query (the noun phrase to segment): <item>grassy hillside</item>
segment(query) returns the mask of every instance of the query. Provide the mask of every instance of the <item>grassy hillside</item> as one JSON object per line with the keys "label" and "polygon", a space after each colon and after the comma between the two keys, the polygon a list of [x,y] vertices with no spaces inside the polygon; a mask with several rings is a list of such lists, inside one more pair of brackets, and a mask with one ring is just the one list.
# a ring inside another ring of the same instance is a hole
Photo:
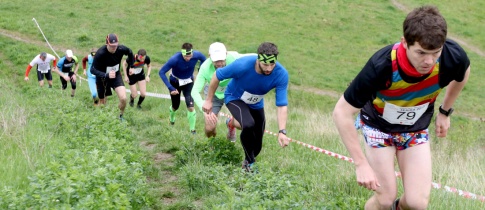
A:
{"label": "grassy hillside", "polygon": [[[243,53],[254,52],[262,41],[271,41],[277,44],[281,52],[280,61],[290,72],[288,136],[297,140],[344,155],[348,155],[331,120],[331,112],[338,97],[376,49],[400,40],[402,19],[407,15],[390,1],[308,1],[304,3],[295,1],[137,1],[51,1],[42,3],[14,0],[0,3],[0,89],[0,160],[3,164],[0,168],[0,207],[23,210],[27,206],[61,209],[71,208],[198,209],[360,209],[371,194],[356,184],[353,166],[349,163],[292,143],[288,148],[280,149],[274,136],[265,135],[263,151],[258,158],[259,174],[240,173],[239,164],[243,157],[240,143],[232,144],[224,140],[225,130],[223,123],[218,126],[219,137],[211,141],[204,138],[202,114],[198,112],[197,135],[189,135],[183,105],[177,115],[177,123],[172,127],[167,124],[169,100],[150,97],[146,99],[142,111],[127,107],[126,123],[121,124],[116,120],[117,108],[116,98],[111,97],[105,108],[93,108],[86,82],[80,83],[75,99],[60,91],[59,77],[54,75],[54,89],[38,88],[35,75],[31,72],[29,82],[22,81],[25,68],[34,56],[43,50],[52,53],[32,20],[36,19],[59,56],[67,49],[72,49],[77,57],[83,57],[91,48],[103,46],[106,33],[118,33],[121,42],[134,50],[145,48],[153,61],[152,80],[148,85],[148,92],[169,93],[158,76],[158,69],[185,42],[193,43],[195,48],[206,54],[211,42],[222,41],[228,49]],[[485,63],[480,51],[485,51],[482,14],[478,9],[483,3],[476,1],[456,5],[455,1],[435,1],[448,21],[450,34],[473,47],[464,46],[472,62],[472,77],[455,105],[456,113],[452,118],[452,129],[447,138],[432,138],[433,166],[433,182],[484,195],[485,136],[483,132],[485,115],[483,81]],[[429,209],[484,209],[485,202],[465,198],[441,189],[433,189]],[[267,130],[277,131],[274,96],[271,92],[266,98]],[[406,1],[405,8],[422,5],[423,1]]]}

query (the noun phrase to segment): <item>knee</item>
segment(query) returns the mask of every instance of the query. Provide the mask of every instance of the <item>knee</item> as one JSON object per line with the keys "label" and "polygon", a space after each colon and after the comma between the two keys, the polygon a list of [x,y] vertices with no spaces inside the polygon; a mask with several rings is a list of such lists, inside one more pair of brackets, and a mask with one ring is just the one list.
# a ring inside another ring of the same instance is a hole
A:
{"label": "knee", "polygon": [[408,198],[404,200],[400,201],[399,207],[404,207],[404,209],[427,209],[429,202],[429,201],[428,197],[415,197],[411,199]]}
{"label": "knee", "polygon": [[252,129],[254,128],[256,124],[254,120],[250,120],[252,121],[245,122],[242,126],[242,129]]}
{"label": "knee", "polygon": [[126,103],[126,96],[120,96],[119,99],[121,103]]}
{"label": "knee", "polygon": [[387,193],[384,193],[376,194],[375,197],[379,205],[382,209],[390,209],[394,203],[396,199],[397,195],[397,193],[385,192]]}

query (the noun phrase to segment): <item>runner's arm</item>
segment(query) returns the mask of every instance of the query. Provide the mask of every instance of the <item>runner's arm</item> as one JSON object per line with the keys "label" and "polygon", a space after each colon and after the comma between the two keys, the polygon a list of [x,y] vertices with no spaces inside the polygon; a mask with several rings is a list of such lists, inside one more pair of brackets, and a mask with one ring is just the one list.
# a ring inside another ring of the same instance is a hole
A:
{"label": "runner's arm", "polygon": [[200,93],[204,86],[206,82],[206,81],[201,72],[203,71],[201,70],[197,76],[195,80],[194,85],[191,92],[191,95],[195,103],[200,109],[202,112],[202,106],[204,101],[202,98]]}
{"label": "runner's arm", "polygon": [[340,136],[351,157],[352,157],[356,166],[363,164],[368,164],[367,160],[361,147],[359,141],[357,129],[354,126],[354,115],[358,113],[360,109],[354,107],[349,103],[347,101],[344,96],[341,96],[334,109],[333,114],[333,120],[338,130]]}

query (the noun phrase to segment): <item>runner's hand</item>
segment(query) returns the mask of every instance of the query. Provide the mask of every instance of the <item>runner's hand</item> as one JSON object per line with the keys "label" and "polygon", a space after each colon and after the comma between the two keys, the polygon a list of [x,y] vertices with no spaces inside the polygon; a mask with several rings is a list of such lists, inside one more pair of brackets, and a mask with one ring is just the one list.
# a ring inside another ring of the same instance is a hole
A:
{"label": "runner's hand", "polygon": [[375,191],[380,185],[375,174],[373,170],[367,162],[356,166],[356,173],[357,181],[360,187],[361,186],[367,188],[367,189]]}
{"label": "runner's hand", "polygon": [[71,80],[74,82],[76,82],[76,75],[72,75]]}
{"label": "runner's hand", "polygon": [[133,75],[134,71],[134,69],[132,68],[129,69],[129,74],[130,76]]}
{"label": "runner's hand", "polygon": [[288,137],[284,134],[282,133],[278,133],[278,141],[280,145],[280,146],[284,148],[284,147],[288,146],[289,142],[289,141]]}
{"label": "runner's hand", "polygon": [[125,75],[125,80],[124,78],[125,82],[129,83],[129,79],[127,75]]}
{"label": "runner's hand", "polygon": [[179,94],[178,90],[173,90],[175,91],[171,91],[170,94],[173,95],[178,95]]}
{"label": "runner's hand", "polygon": [[83,71],[83,75],[86,76],[87,75],[86,70],[85,68]]}
{"label": "runner's hand", "polygon": [[109,77],[110,79],[114,79],[116,76],[116,72],[114,71],[110,71],[109,73]]}
{"label": "runner's hand", "polygon": [[212,101],[209,101],[205,100],[203,105],[202,108],[203,112],[208,113],[206,114],[212,113]]}
{"label": "runner's hand", "polygon": [[450,117],[448,117],[442,114],[438,113],[436,117],[435,124],[435,132],[437,137],[446,137],[447,135],[447,133],[450,127]]}
{"label": "runner's hand", "polygon": [[217,125],[217,121],[218,119],[216,115],[212,112],[208,113],[210,114],[204,112],[205,121],[208,125],[215,126]]}
{"label": "runner's hand", "polygon": [[148,82],[150,82],[150,77],[148,76],[144,79]]}
{"label": "runner's hand", "polygon": [[25,81],[29,81],[29,77],[25,77],[24,79]]}

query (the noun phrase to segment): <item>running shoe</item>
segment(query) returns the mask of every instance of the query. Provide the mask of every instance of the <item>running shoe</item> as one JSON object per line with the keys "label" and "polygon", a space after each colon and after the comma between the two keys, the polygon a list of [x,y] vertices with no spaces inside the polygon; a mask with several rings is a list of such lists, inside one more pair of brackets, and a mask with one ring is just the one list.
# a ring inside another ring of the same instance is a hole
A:
{"label": "running shoe", "polygon": [[130,100],[129,104],[132,108],[134,105],[134,100]]}
{"label": "running shoe", "polygon": [[194,136],[196,134],[196,130],[191,130],[191,132]]}
{"label": "running shoe", "polygon": [[137,107],[137,109],[141,110],[142,108],[140,104],[138,104]]}
{"label": "running shoe", "polygon": [[243,169],[247,172],[252,173],[253,171],[252,166],[253,168],[254,163],[251,163],[251,164],[246,160],[245,159],[242,163],[242,169]]}

